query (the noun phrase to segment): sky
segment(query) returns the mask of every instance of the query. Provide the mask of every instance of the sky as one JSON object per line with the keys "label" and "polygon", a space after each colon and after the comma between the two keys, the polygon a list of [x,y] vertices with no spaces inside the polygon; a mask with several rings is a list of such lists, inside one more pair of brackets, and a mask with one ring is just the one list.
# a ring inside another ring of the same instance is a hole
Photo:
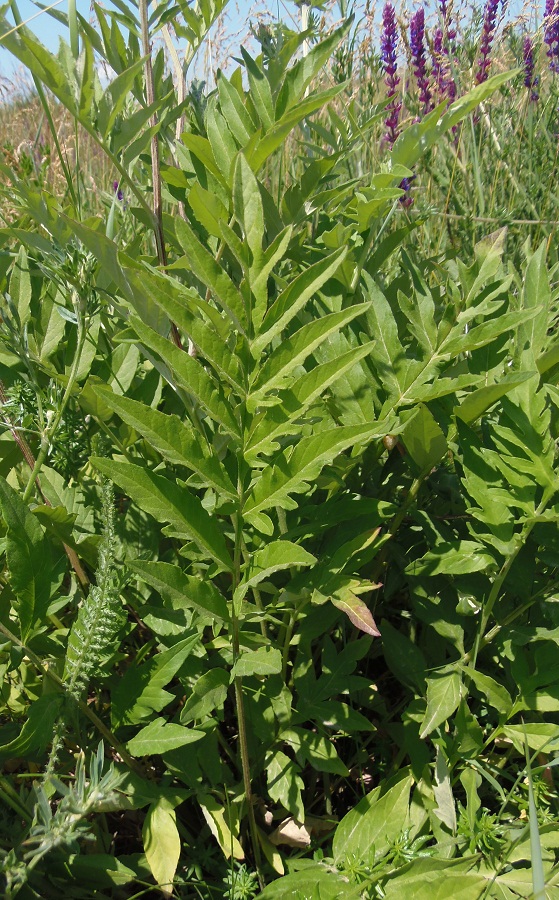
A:
{"label": "sky", "polygon": [[[200,62],[200,66],[209,64],[213,70],[217,64],[223,65],[226,60],[212,58],[208,59],[207,54],[212,52],[212,46],[225,55],[236,50],[247,34],[249,20],[254,20],[255,14],[259,12],[271,20],[279,18],[296,28],[299,17],[299,12],[293,0],[230,0],[227,10],[227,17],[223,25],[213,27],[214,46],[211,42],[205,47],[206,59]],[[56,52],[60,35],[66,35],[66,29],[51,16],[38,8],[31,0],[18,0],[20,15],[24,21],[30,20],[28,25],[49,50]],[[541,22],[541,14],[536,11],[543,6],[543,0],[508,0],[508,17],[515,17],[522,6],[526,9],[531,6],[532,12],[529,18],[532,28],[536,21]],[[0,77],[10,78],[19,65],[2,47],[0,41]],[[90,0],[76,0],[78,11],[85,17],[90,18]],[[482,5],[485,0],[455,0],[455,7],[462,10],[469,5]],[[53,8],[66,12],[67,0],[60,0]],[[380,12],[383,0],[372,0],[371,7]],[[436,0],[426,0],[426,7],[434,8]],[[410,9],[417,4],[418,0],[407,0]],[[394,0],[397,7],[404,4],[406,0]],[[363,8],[365,0],[357,0],[357,5]],[[109,0],[104,5],[111,6]]]}
{"label": "sky", "polygon": [[[255,9],[261,12],[268,11],[272,19],[279,15],[282,19],[295,25],[298,18],[298,11],[295,3],[290,0],[271,0],[267,3],[263,0],[253,4],[252,0],[231,0],[228,8],[228,21],[226,26],[232,39],[237,33],[241,35],[246,33],[248,20]],[[55,18],[40,9],[30,0],[18,0],[18,6],[21,18],[49,50],[57,52],[60,35],[67,37],[67,30]],[[0,41],[0,75],[9,76],[18,64],[2,46]],[[90,0],[76,0],[78,12],[86,18],[90,19]],[[68,0],[51,0],[54,9],[66,12]],[[50,0],[42,0],[43,5],[48,5]],[[110,2],[101,4],[110,8]],[[7,17],[12,20],[11,14]]]}

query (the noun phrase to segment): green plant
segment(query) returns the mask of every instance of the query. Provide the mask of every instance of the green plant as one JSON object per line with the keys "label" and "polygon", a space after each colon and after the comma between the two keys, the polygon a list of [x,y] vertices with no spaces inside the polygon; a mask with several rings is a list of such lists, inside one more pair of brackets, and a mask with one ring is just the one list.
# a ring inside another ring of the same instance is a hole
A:
{"label": "green plant", "polygon": [[[2,800],[27,829],[14,851],[8,818],[2,836],[10,892],[25,895],[29,866],[23,845],[41,815],[41,836],[66,833],[51,876],[37,853],[41,892],[78,892],[88,872],[94,892],[114,897],[155,882],[160,892],[211,895],[313,896],[418,896],[432,892],[433,880],[464,897],[521,895],[555,884],[554,821],[540,824],[540,868],[531,873],[525,798],[514,789],[527,777],[531,834],[556,799],[537,791],[539,755],[553,753],[558,725],[541,719],[547,708],[555,712],[556,460],[557,294],[544,245],[526,247],[518,267],[504,257],[504,230],[463,252],[425,257],[412,239],[420,223],[400,219],[401,181],[512,77],[502,74],[404,130],[378,172],[359,176],[355,149],[373,137],[383,105],[365,122],[337,115],[345,84],[328,85],[322,70],[351,31],[351,20],[298,57],[305,37],[277,28],[254,57],[242,49],[239,67],[205,96],[184,90],[185,69],[139,50],[171,23],[194,51],[222,7],[204,3],[197,7],[141,9],[98,10],[99,34],[70,8],[71,42],[55,59],[25,30],[8,42],[106,155],[120,178],[111,203],[90,217],[79,169],[69,173],[64,196],[41,191],[5,164],[6,194],[18,218],[2,232],[3,378],[5,437],[0,462],[4,565],[1,658],[5,680],[0,756],[15,773],[0,783]],[[101,735],[115,755],[115,783],[100,804],[77,804],[78,830],[68,827],[68,804],[47,794],[70,777],[68,796],[84,798],[89,788],[72,752],[96,746]],[[84,417],[83,448],[76,471],[60,466],[71,418]],[[46,781],[33,797],[17,791],[49,758]],[[114,81],[101,86],[92,63],[94,50],[116,71]],[[292,147],[298,148],[285,189],[279,169]],[[83,853],[89,831],[95,835],[94,853]],[[130,206],[119,214],[119,189]]]}

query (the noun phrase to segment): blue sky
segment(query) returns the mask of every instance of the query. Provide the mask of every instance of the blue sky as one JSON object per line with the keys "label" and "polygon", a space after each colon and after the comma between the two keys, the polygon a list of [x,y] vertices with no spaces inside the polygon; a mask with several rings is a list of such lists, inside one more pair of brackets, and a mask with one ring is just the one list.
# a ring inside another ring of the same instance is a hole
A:
{"label": "blue sky", "polygon": [[[246,37],[249,20],[254,18],[255,10],[265,15],[268,20],[280,18],[294,26],[298,20],[298,11],[293,0],[230,0],[227,10],[227,19],[221,37],[222,52],[235,51]],[[49,14],[39,10],[31,0],[18,0],[20,15],[24,21],[34,16],[29,26],[44,44],[52,51],[57,51],[59,36],[65,34],[65,29]],[[530,0],[524,5],[522,0],[509,0],[507,18],[516,16],[523,5],[526,10],[532,5],[532,13],[529,19],[534,25],[534,9],[542,8],[544,0]],[[0,75],[9,76],[19,64],[2,48],[0,43]],[[470,5],[483,5],[484,0],[455,0],[455,8],[463,12]],[[76,0],[79,12],[85,17],[90,18],[90,0]],[[61,0],[54,8],[62,11],[66,10],[67,0]],[[382,6],[382,0],[370,4],[379,11]],[[426,0],[427,8],[435,6],[433,0]],[[362,8],[365,0],[356,0],[358,6]],[[410,8],[414,6],[417,0],[408,0]],[[217,62],[223,66],[225,60],[221,57]],[[405,0],[396,0],[398,8]],[[536,19],[541,22],[541,12]],[[43,0],[45,4],[49,1]]]}
{"label": "blue sky", "polygon": [[[286,21],[296,22],[298,15],[298,11],[293,0],[261,0],[253,5],[253,0],[231,0],[228,9],[228,28],[233,36],[236,32],[245,33],[252,9],[257,7],[261,12],[269,10],[269,18],[275,19],[278,15]],[[41,10],[30,0],[17,0],[21,17],[25,22],[33,17],[28,26],[50,50],[57,52],[59,36],[67,34],[66,29],[49,14]],[[15,64],[9,53],[3,49],[0,43],[0,75],[12,73]],[[90,0],[76,0],[78,10],[86,19],[90,17]],[[60,0],[53,8],[64,12],[67,8],[67,0]],[[42,0],[43,5],[48,5],[50,0]],[[110,6],[110,2],[102,5]]]}

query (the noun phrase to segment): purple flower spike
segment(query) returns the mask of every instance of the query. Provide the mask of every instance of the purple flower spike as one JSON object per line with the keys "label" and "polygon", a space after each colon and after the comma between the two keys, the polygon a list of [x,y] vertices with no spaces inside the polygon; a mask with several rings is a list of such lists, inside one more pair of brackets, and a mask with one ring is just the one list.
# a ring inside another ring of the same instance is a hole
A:
{"label": "purple flower spike", "polygon": [[385,121],[386,133],[383,140],[392,148],[398,136],[398,126],[401,103],[396,99],[398,86],[400,81],[397,75],[397,49],[398,37],[395,10],[391,3],[387,2],[384,7],[381,40],[381,50],[382,62],[385,74],[385,82],[387,89],[387,95],[391,102],[386,106],[387,116]]}
{"label": "purple flower spike", "polygon": [[123,201],[124,199],[124,195],[122,191],[119,186],[119,181],[114,181],[113,184],[113,190],[117,197],[118,202],[119,201]]}
{"label": "purple flower spike", "polygon": [[530,92],[530,101],[537,102],[539,98],[538,87],[539,79],[535,74],[534,47],[532,38],[529,35],[524,38],[523,49],[524,79],[524,84]]}
{"label": "purple flower spike", "polygon": [[444,38],[442,28],[437,28],[434,33],[433,42],[432,68],[434,81],[438,95],[441,100],[447,98],[451,103],[456,97],[456,86],[450,72],[450,63],[447,51],[444,44]]}
{"label": "purple flower spike", "polygon": [[456,29],[453,27],[451,19],[451,4],[449,5],[446,0],[440,0],[439,7],[440,5],[440,14],[442,25],[442,29],[448,41],[451,42],[455,40],[456,36]]}
{"label": "purple flower spike", "polygon": [[543,24],[544,33],[543,38],[544,42],[547,46],[547,55],[550,61],[549,65],[552,72],[559,72],[559,0],[546,0]]}
{"label": "purple flower spike", "polygon": [[496,26],[496,22],[499,4],[499,0],[487,0],[485,8],[484,18],[480,46],[480,56],[478,60],[478,68],[476,76],[476,83],[480,84],[487,80],[488,74],[491,64],[491,52]]}
{"label": "purple flower spike", "polygon": [[421,8],[411,17],[410,24],[410,46],[413,68],[419,91],[419,99],[422,106],[424,115],[428,113],[432,107],[429,80],[427,72],[425,52],[425,19],[423,7]]}

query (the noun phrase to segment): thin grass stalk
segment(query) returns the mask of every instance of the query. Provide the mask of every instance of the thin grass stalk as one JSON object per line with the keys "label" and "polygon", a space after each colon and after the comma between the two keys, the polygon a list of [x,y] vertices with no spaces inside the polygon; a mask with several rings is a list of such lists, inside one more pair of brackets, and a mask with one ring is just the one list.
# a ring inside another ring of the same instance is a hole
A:
{"label": "thin grass stalk", "polygon": [[533,894],[533,900],[546,900],[545,879],[541,840],[539,832],[537,810],[535,800],[530,752],[528,742],[526,729],[523,721],[525,744],[525,750],[529,799],[529,819],[530,841]]}
{"label": "thin grass stalk", "polygon": [[[43,86],[37,77],[32,72],[32,77],[39,99],[47,120],[65,178],[68,190],[75,206],[78,207],[78,202],[70,170],[61,147],[57,131]],[[10,0],[10,6],[16,25],[16,29],[23,27],[24,23],[21,17],[16,0]]]}

